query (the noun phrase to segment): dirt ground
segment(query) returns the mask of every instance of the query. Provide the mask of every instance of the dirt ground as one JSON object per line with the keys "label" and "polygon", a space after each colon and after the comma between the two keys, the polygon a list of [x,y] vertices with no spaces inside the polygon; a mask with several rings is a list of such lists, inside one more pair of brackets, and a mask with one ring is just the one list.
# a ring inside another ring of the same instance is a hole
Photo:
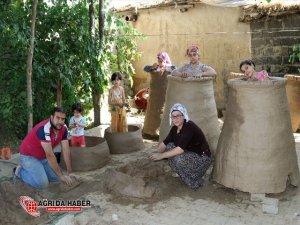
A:
{"label": "dirt ground", "polygon": [[[149,153],[157,143],[151,143],[146,143],[146,148],[142,151],[125,155],[119,155],[113,156],[112,162],[105,168],[90,172],[83,172],[77,174],[81,183],[77,186],[70,190],[65,189],[57,184],[51,184],[48,190],[42,191],[37,191],[18,180],[7,176],[7,179],[0,182],[0,201],[4,204],[0,212],[1,224],[21,224],[25,222],[32,224],[54,223],[61,216],[56,213],[51,214],[41,211],[41,217],[34,218],[26,213],[18,202],[18,198],[23,195],[29,196],[37,201],[45,198],[52,199],[61,199],[70,200],[84,198],[90,199],[93,205],[98,206],[88,210],[81,214],[95,213],[97,220],[96,224],[110,224],[110,221],[102,220],[101,216],[94,212],[98,207],[104,207],[96,199],[102,196],[112,204],[123,206],[134,205],[135,208],[146,204],[146,212],[151,213],[155,204],[164,201],[168,201],[175,196],[178,198],[188,198],[192,200],[203,199],[217,202],[221,204],[231,203],[235,202],[238,197],[241,201],[248,196],[242,194],[238,194],[233,191],[214,184],[209,181],[207,175],[205,186],[197,190],[193,190],[188,188],[177,178],[172,177],[167,161],[153,162],[147,158]],[[128,224],[122,218],[121,224]],[[4,166],[0,163],[2,170]],[[91,224],[85,222],[80,224]]]}
{"label": "dirt ground", "polygon": [[[139,151],[128,154],[112,155],[110,163],[103,168],[93,171],[76,173],[79,182],[77,186],[69,188],[53,183],[47,190],[37,191],[18,180],[12,178],[12,169],[17,161],[17,156],[9,162],[0,161],[0,200],[1,204],[0,217],[0,224],[24,224],[89,225],[93,224],[106,225],[112,224],[121,225],[171,225],[221,224],[225,225],[244,224],[300,224],[300,189],[289,185],[284,193],[267,196],[279,199],[279,211],[277,215],[263,213],[261,203],[250,201],[250,194],[226,188],[209,180],[210,169],[205,176],[205,183],[203,187],[193,190],[184,185],[179,178],[172,177],[171,172],[166,160],[153,162],[148,159],[149,154],[157,147],[158,142],[144,139],[145,147]],[[29,196],[36,201],[46,198],[51,200],[62,199],[66,200],[85,199],[91,201],[92,207],[84,210],[79,213],[48,213],[40,208],[41,216],[36,218],[26,213],[22,208],[18,200],[21,195]],[[87,135],[100,135],[106,126],[102,126],[89,131]],[[300,135],[295,135],[297,146],[298,160],[300,151]],[[129,118],[129,123],[135,123],[140,122]],[[142,114],[138,119],[142,119]]]}

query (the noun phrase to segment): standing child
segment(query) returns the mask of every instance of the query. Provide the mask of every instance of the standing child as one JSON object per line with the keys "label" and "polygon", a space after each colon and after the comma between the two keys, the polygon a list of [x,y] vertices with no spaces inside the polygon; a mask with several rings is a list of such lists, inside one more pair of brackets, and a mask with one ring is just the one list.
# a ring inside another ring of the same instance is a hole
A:
{"label": "standing child", "polygon": [[85,139],[84,134],[84,129],[86,126],[86,118],[80,114],[83,112],[82,105],[81,103],[76,103],[72,105],[72,110],[74,114],[75,115],[71,117],[69,127],[72,128],[71,131],[71,146],[73,147],[78,146],[82,147],[86,147]]}
{"label": "standing child", "polygon": [[112,74],[111,79],[113,86],[109,89],[108,103],[110,107],[111,117],[111,131],[114,132],[126,132],[128,131],[127,124],[125,104],[125,95],[124,88],[120,86],[120,85],[122,78],[121,74],[118,72],[116,72]]}
{"label": "standing child", "polygon": [[255,65],[253,61],[251,60],[245,60],[240,63],[240,71],[246,76],[246,80],[265,80],[269,80],[269,76],[267,72],[268,71],[263,70],[259,72],[256,72],[255,69]]}

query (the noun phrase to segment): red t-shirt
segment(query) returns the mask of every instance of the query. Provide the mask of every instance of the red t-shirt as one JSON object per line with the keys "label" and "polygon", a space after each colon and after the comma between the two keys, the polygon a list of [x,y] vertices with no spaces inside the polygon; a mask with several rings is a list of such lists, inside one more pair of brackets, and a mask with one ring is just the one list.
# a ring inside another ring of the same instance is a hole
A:
{"label": "red t-shirt", "polygon": [[57,135],[55,135],[55,134],[52,127],[51,126],[50,119],[41,122],[35,126],[25,138],[22,142],[20,146],[20,154],[33,157],[40,160],[46,158],[45,152],[41,144],[41,142],[46,142],[51,143],[53,149],[56,145],[57,145],[63,140],[68,140],[68,130],[66,125],[60,130],[57,131]]}

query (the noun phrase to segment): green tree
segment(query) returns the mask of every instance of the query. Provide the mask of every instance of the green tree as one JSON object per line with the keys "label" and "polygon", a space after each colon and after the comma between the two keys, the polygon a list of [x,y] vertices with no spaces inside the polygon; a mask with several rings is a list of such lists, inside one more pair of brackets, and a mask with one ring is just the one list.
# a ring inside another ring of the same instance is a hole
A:
{"label": "green tree", "polygon": [[26,68],[26,56],[28,51],[30,31],[30,6],[29,6],[21,1],[12,1],[8,0],[6,1],[0,1],[0,7],[1,11],[0,16],[0,70],[1,74],[0,79],[0,107],[1,105],[0,116],[1,124],[0,128],[1,140],[3,140],[5,136],[17,135],[21,136],[26,134],[27,117],[26,94],[26,78],[25,74]]}
{"label": "green tree", "polygon": [[34,50],[35,34],[36,13],[38,2],[38,0],[33,0],[32,10],[31,19],[31,27],[30,40],[30,44],[28,52],[27,61],[26,73],[27,89],[27,98],[28,118],[28,127],[27,129],[28,133],[29,133],[33,126],[33,115],[32,108],[33,104],[32,97],[32,63]]}
{"label": "green tree", "polygon": [[[107,89],[108,81],[111,73],[118,70],[131,76],[135,73],[131,64],[138,56],[135,38],[139,38],[143,36],[119,17],[104,8],[105,16],[103,31],[104,35],[101,43],[99,36],[99,11],[94,10],[94,32],[90,26],[90,9],[100,7],[91,1],[74,1],[70,4],[59,0],[51,0],[51,6],[42,1],[38,5],[36,21],[34,57],[32,63],[32,82],[33,124],[47,118],[55,104],[61,105],[69,110],[74,102],[82,101],[86,110],[93,108],[93,90],[98,92],[101,96]],[[0,114],[0,120],[4,122],[0,129],[7,131],[21,138],[26,134],[27,115],[26,96],[26,78],[24,74],[26,70],[26,58],[30,41],[30,20],[32,5],[32,1],[7,0],[0,2],[1,11],[0,16],[0,69],[1,73],[0,80],[0,103],[1,107]]]}

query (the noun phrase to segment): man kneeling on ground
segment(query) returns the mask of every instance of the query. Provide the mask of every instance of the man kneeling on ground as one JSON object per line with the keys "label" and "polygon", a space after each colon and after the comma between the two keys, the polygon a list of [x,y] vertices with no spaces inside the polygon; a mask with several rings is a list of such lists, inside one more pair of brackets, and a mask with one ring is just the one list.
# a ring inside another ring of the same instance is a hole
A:
{"label": "man kneeling on ground", "polygon": [[[68,185],[72,185],[72,180],[70,176],[72,172],[70,151],[68,139],[68,130],[65,124],[66,112],[61,108],[55,107],[49,119],[43,121],[36,125],[27,135],[20,145],[20,165],[15,170],[15,175],[26,183],[38,189],[44,189],[48,187],[49,182],[53,182],[62,181]],[[63,175],[63,174],[58,164],[55,156],[53,152],[53,148],[61,143],[61,144],[68,175]]]}

